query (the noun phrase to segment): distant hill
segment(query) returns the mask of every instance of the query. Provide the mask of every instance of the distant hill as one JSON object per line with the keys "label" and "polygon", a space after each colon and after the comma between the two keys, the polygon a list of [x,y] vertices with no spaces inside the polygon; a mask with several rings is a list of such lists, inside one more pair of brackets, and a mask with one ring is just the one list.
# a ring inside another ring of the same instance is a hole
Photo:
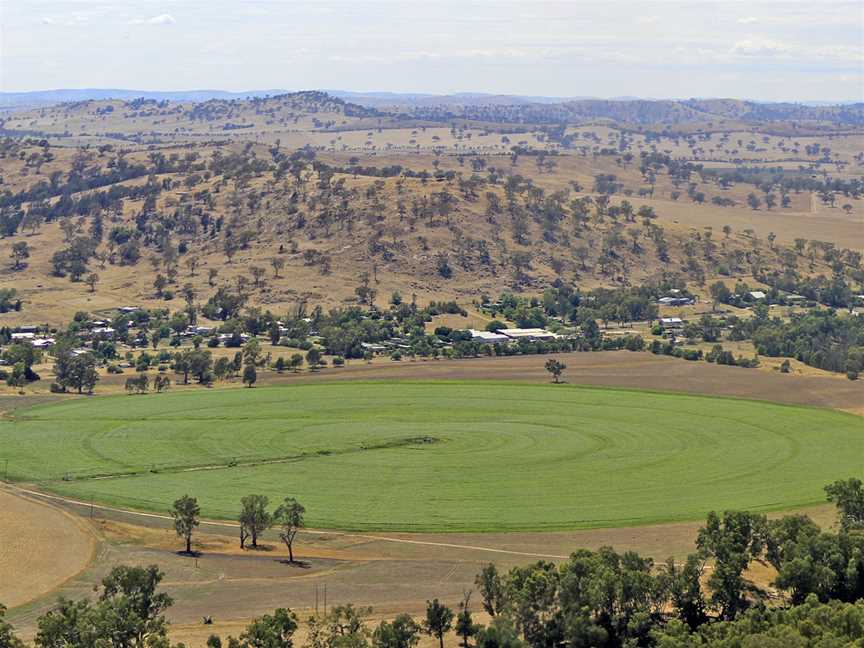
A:
{"label": "distant hill", "polygon": [[61,103],[108,99],[131,100],[141,98],[162,101],[167,100],[200,102],[215,99],[238,99],[279,95],[288,92],[280,89],[256,90],[233,92],[218,90],[160,91],[151,91],[120,89],[56,89],[50,90],[23,92],[0,92],[0,107],[24,107],[49,105]]}
{"label": "distant hill", "polygon": [[793,103],[763,103],[731,99],[648,100],[642,99],[623,100],[579,99],[548,103],[531,102],[509,103],[498,101],[498,97],[490,97],[484,102],[475,98],[461,103],[449,96],[445,102],[403,105],[403,112],[412,118],[442,121],[456,119],[498,123],[555,124],[577,123],[589,120],[609,120],[619,124],[646,125],[676,125],[726,121],[741,122],[750,124],[795,121],[850,126],[864,125],[864,103],[833,105],[808,105]]}
{"label": "distant hill", "polygon": [[117,89],[60,89],[17,93],[0,93],[0,108],[9,111],[91,101],[117,100],[128,102],[139,100],[163,102],[167,101],[203,104],[216,101],[233,102],[248,100],[249,107],[258,110],[257,102],[265,98],[276,99],[302,97],[326,104],[337,102],[348,108],[347,114],[440,122],[459,120],[504,124],[573,124],[606,119],[619,125],[653,128],[710,123],[763,124],[782,122],[813,125],[864,126],[864,103],[825,104],[771,103],[722,98],[671,100],[628,98],[602,99],[578,97],[571,98],[464,93],[441,95],[414,93],[323,91],[288,92],[275,89],[232,92],[218,90],[148,91]]}
{"label": "distant hill", "polygon": [[328,94],[359,104],[379,108],[391,107],[395,109],[407,107],[454,106],[511,105],[546,104],[556,104],[586,97],[555,97],[476,93],[458,93],[447,95],[416,93],[372,92],[353,92],[334,90],[327,90]]}

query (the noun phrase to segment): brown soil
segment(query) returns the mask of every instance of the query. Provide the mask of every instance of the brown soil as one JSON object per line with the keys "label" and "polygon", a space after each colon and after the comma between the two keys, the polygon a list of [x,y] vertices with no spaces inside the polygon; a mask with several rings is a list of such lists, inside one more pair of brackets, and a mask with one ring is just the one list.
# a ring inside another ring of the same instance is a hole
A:
{"label": "brown soil", "polygon": [[4,490],[0,490],[0,602],[8,606],[18,606],[38,598],[54,589],[86,568],[94,556],[95,539],[93,534],[80,519],[60,509],[14,495]]}
{"label": "brown soil", "polygon": [[[649,354],[622,351],[618,352],[574,353],[558,356],[567,366],[563,377],[567,383],[625,388],[662,390],[766,400],[783,403],[833,408],[864,414],[864,381],[853,382],[840,375],[790,375],[696,362]],[[280,374],[267,373],[261,384],[278,384],[330,380],[429,380],[448,379],[481,380],[488,379],[545,382],[550,378],[544,368],[545,356],[514,356],[457,360],[399,361],[380,359],[370,364],[362,361],[351,361],[349,365],[341,369],[330,368],[316,373]]]}

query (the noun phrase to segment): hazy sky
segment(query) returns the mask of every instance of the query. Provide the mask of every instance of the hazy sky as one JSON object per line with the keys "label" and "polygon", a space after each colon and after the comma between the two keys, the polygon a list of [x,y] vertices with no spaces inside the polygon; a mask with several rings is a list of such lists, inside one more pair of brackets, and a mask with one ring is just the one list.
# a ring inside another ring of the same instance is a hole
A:
{"label": "hazy sky", "polygon": [[770,100],[864,100],[864,0],[750,1],[715,1],[609,0],[602,2],[527,0],[512,2],[485,0],[322,1],[289,0],[0,0],[0,90],[13,91],[55,88],[110,87],[149,90],[212,89],[240,90],[273,88],[446,93],[468,91],[530,95],[680,97],[730,96]]}

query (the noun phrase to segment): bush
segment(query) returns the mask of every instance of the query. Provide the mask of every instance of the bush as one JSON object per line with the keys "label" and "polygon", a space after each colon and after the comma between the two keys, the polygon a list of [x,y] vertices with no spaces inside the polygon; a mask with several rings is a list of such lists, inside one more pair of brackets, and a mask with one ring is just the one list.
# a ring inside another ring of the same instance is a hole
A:
{"label": "bush", "polygon": [[219,341],[218,337],[214,336],[209,338],[207,342],[207,346],[210,348],[215,348],[219,346]]}
{"label": "bush", "polygon": [[631,351],[642,351],[645,347],[645,341],[641,336],[637,335],[627,335],[624,339],[624,349]]}
{"label": "bush", "polygon": [[50,385],[50,392],[56,394],[61,393],[65,393],[66,389],[62,386],[56,382],[52,382]]}
{"label": "bush", "polygon": [[346,363],[344,358],[340,356],[337,356],[332,359],[332,365],[338,367],[338,366],[342,366]]}
{"label": "bush", "polygon": [[680,357],[686,360],[691,361],[701,360],[703,356],[702,350],[690,349],[680,349]]}
{"label": "bush", "polygon": [[109,364],[107,367],[107,372],[110,374],[121,374],[123,373],[123,369],[118,366],[114,364]]}

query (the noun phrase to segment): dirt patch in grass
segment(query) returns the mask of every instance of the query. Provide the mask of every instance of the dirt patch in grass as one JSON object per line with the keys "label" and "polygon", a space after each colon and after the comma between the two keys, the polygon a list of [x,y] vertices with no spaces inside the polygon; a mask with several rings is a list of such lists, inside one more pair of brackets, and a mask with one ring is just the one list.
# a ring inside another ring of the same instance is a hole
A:
{"label": "dirt patch in grass", "polygon": [[37,598],[54,589],[86,568],[94,554],[95,540],[93,535],[81,520],[62,510],[0,490],[0,602],[8,606],[18,606]]}

